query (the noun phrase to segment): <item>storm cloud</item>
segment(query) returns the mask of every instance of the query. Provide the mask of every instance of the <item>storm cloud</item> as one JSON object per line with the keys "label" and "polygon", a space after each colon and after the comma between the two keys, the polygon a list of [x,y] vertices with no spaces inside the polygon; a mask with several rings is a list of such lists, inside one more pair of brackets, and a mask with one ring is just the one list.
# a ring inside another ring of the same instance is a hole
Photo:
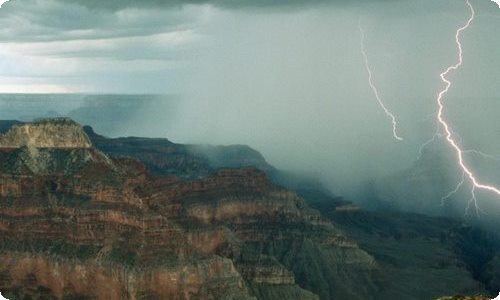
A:
{"label": "storm cloud", "polygon": [[[292,0],[274,1],[258,0],[254,1],[242,0],[141,0],[113,0],[109,1],[89,0],[59,0],[68,3],[74,3],[94,9],[119,10],[126,8],[177,8],[186,5],[202,5],[206,4],[231,9],[284,9],[295,8],[295,9],[319,5],[328,5],[341,6],[356,5],[362,3],[374,2],[372,0],[356,0],[352,1],[346,0]],[[377,0],[377,2],[384,2],[397,1],[399,0]]]}

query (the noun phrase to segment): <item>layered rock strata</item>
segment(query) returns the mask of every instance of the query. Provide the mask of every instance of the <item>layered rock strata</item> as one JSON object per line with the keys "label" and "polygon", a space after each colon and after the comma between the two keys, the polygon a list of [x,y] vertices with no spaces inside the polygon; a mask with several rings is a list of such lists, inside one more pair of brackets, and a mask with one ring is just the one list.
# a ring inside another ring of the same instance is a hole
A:
{"label": "layered rock strata", "polygon": [[94,148],[87,135],[79,125],[69,120],[45,120],[16,126],[0,137],[0,292],[11,299],[37,298],[58,299],[244,299],[259,298],[314,299],[320,298],[364,299],[374,288],[372,274],[376,267],[374,259],[314,210],[309,209],[301,198],[294,193],[271,183],[263,172],[253,168],[233,169],[219,169],[202,178],[186,180],[175,176],[153,177],[142,164],[132,159],[111,157]]}

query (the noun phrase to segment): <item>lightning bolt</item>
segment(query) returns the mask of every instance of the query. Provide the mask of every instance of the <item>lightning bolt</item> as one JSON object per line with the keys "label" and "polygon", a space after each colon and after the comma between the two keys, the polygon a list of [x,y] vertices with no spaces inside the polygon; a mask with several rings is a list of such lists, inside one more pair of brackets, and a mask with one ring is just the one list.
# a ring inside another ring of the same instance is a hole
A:
{"label": "lightning bolt", "polygon": [[465,172],[462,172],[462,174],[461,181],[456,185],[455,189],[451,191],[445,196],[441,198],[441,206],[444,206],[446,200],[450,198],[452,196],[457,193],[464,183],[465,181]]}
{"label": "lightning bolt", "polygon": [[494,160],[492,161],[500,162],[500,158],[499,158],[496,156],[479,151],[474,149],[469,149],[471,150],[463,150],[462,152],[465,154],[475,154],[484,158],[487,159]]}
{"label": "lightning bolt", "polygon": [[[437,118],[444,131],[444,135],[448,143],[456,153],[459,166],[472,185],[471,196],[466,209],[466,213],[469,209],[471,204],[474,203],[476,210],[476,215],[480,209],[477,204],[476,194],[475,193],[477,189],[490,192],[500,196],[500,189],[494,186],[481,183],[476,177],[464,160],[464,154],[467,151],[463,151],[452,136],[451,128],[448,124],[444,116],[444,108],[443,99],[449,90],[452,84],[450,80],[446,79],[449,73],[458,69],[462,66],[463,60],[463,51],[461,41],[460,39],[463,31],[467,29],[475,18],[475,11],[469,0],[465,0],[470,12],[470,16],[465,25],[464,25],[457,30],[454,38],[458,48],[458,62],[454,65],[450,66],[443,72],[440,75],[441,80],[445,83],[445,87],[440,91],[436,99],[438,107],[438,111]],[[458,190],[463,183],[461,181],[455,190]]]}
{"label": "lightning bolt", "polygon": [[388,117],[391,119],[393,130],[393,135],[396,140],[402,141],[403,139],[397,133],[397,121],[395,117],[387,108],[382,101],[377,88],[373,82],[373,77],[371,69],[369,63],[367,54],[365,48],[365,34],[363,29],[361,25],[361,21],[359,19],[358,26],[361,37],[361,53],[363,56],[366,70],[368,74],[368,81],[371,88],[380,106]]}
{"label": "lightning bolt", "polygon": [[423,151],[425,147],[426,147],[433,142],[438,138],[442,136],[441,135],[439,132],[439,126],[436,130],[436,131],[432,137],[421,145],[419,149],[419,154],[417,158],[417,160],[420,160],[423,154]]}
{"label": "lightning bolt", "polygon": [[476,187],[477,186],[473,185],[471,191],[471,197],[468,202],[467,206],[465,209],[464,217],[466,217],[470,209],[472,203],[474,203],[476,214],[476,215],[479,219],[479,212],[481,212],[486,215],[486,211],[485,213],[479,206],[478,207],[476,195],[475,193]]}

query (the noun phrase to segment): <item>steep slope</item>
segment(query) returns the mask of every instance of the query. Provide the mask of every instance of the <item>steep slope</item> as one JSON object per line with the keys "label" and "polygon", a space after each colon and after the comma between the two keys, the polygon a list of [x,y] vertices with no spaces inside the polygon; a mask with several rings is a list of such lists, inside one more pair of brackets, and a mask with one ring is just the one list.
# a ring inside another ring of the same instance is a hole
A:
{"label": "steep slope", "polygon": [[[122,299],[127,298],[155,299],[162,298],[201,298],[212,299],[237,297],[250,298],[243,280],[231,260],[214,254],[204,254],[193,250],[182,227],[148,208],[148,196],[140,189],[149,184],[146,170],[135,161],[111,159],[85,144],[63,144],[64,148],[23,146],[24,137],[20,136],[19,140],[14,139],[20,148],[2,148],[0,186],[0,250],[0,290],[10,299],[25,299],[25,297]],[[42,132],[50,139],[52,133],[59,132],[58,139],[70,140],[75,133],[85,136],[82,130],[72,124],[66,125],[57,120],[28,124],[37,134]]]}
{"label": "steep slope", "polygon": [[484,294],[497,295],[499,291],[498,287],[488,286],[488,282],[494,282],[495,267],[500,266],[493,258],[499,249],[499,245],[492,235],[481,230],[450,219],[430,217],[422,215],[396,212],[368,212],[359,210],[357,211],[339,211],[330,213],[329,217],[337,227],[344,229],[347,234],[360,243],[359,247],[375,257],[380,267],[380,285],[386,287],[377,294],[377,299],[433,299],[446,295],[469,295]]}
{"label": "steep slope", "polygon": [[136,159],[145,165],[152,174],[159,176],[175,175],[180,178],[189,179],[201,178],[207,176],[215,171],[210,165],[206,157],[193,155],[186,146],[177,144],[162,138],[143,138],[137,137],[117,138],[111,139],[95,133],[91,127],[85,125],[84,130],[96,148],[111,156],[118,157],[126,157]]}
{"label": "steep slope", "polygon": [[[39,298],[74,299],[78,298],[121,299],[243,299],[257,296],[261,299],[317,299],[318,295],[324,299],[365,299],[374,289],[372,274],[376,268],[374,259],[314,210],[309,209],[295,193],[272,184],[263,172],[253,168],[214,170],[202,178],[152,177],[143,165],[132,159],[110,157],[83,141],[90,140],[81,127],[70,120],[45,120],[16,126],[3,135],[9,147],[0,148],[0,291],[12,299]],[[163,139],[158,147],[169,146]]]}
{"label": "steep slope", "polygon": [[[440,218],[434,218],[406,213],[381,213],[358,210],[342,199],[333,195],[314,180],[277,170],[267,164],[261,155],[241,147],[189,146],[184,154],[188,157],[197,157],[207,174],[220,167],[238,167],[252,165],[266,172],[272,180],[297,192],[310,206],[319,210],[341,228],[365,250],[377,259],[375,290],[371,292],[371,297],[377,299],[393,298],[398,299],[416,299],[429,298],[457,293],[472,294],[489,291],[493,296],[498,290],[496,280],[499,266],[493,255],[500,248],[497,244],[486,241],[494,241],[495,237],[477,238],[486,233],[469,227],[462,227],[461,222]],[[385,192],[389,191],[398,201],[398,208],[405,210],[432,206],[427,201],[435,201],[435,196],[448,192],[447,187],[451,187],[456,183],[450,182],[449,171],[446,167],[447,163],[438,154],[432,152],[425,152],[418,164],[409,174],[399,174],[383,184]],[[275,249],[267,250],[273,253],[280,253],[280,263],[294,262],[295,266],[288,266],[294,272],[302,286],[315,291],[326,300],[330,294],[321,291],[329,291],[332,287],[331,283],[343,278],[345,286],[352,282],[359,282],[359,279],[342,277],[337,274],[328,274],[329,270],[336,268],[330,264],[339,258],[322,260],[326,255],[319,255],[317,250],[309,248],[305,242],[298,247],[291,244],[281,245],[277,248],[294,249],[291,253],[284,254]],[[132,153],[135,146],[130,143],[127,147],[116,148],[122,156]],[[280,298],[271,294],[249,285],[255,295]],[[435,188],[431,191],[424,189],[420,190],[421,194],[411,194],[415,185]],[[296,252],[309,253],[305,257],[317,257],[316,262],[305,260]],[[150,151],[144,144],[159,141],[143,139],[141,144],[146,154]],[[399,190],[392,184],[408,180],[407,186]],[[148,164],[148,155],[136,158]],[[103,146],[114,141],[102,138]],[[434,209],[422,212],[436,213]],[[152,162],[153,169],[159,166]],[[449,211],[449,205],[442,210]],[[133,140],[129,138],[120,141]],[[155,155],[161,156],[161,151]],[[275,245],[265,245],[271,248]],[[183,145],[172,144],[179,147]]]}
{"label": "steep slope", "polygon": [[[245,145],[214,146],[210,145],[186,145],[174,143],[164,138],[149,138],[133,137],[111,138],[95,133],[91,126],[83,126],[84,130],[95,147],[110,156],[132,158],[137,160],[144,164],[153,175],[160,176],[174,175],[180,178],[189,179],[202,178],[214,173],[218,168],[233,168],[254,167],[265,172],[273,182],[296,192],[312,206],[317,209],[335,209],[336,206],[348,204],[348,202],[333,194],[320,183],[315,177],[279,170],[270,165],[259,152]],[[0,121],[0,133],[4,133],[17,124],[23,124],[18,121]]]}
{"label": "steep slope", "polygon": [[308,202],[314,209],[334,209],[339,205],[344,205],[348,203],[341,198],[334,195],[315,178],[276,169],[267,162],[260,152],[245,145],[216,146],[208,145],[189,145],[177,144],[163,138],[142,138],[136,137],[114,138],[107,138],[94,132],[91,126],[84,126],[85,131],[96,148],[111,156],[120,157],[130,157],[138,160],[146,166],[149,171],[158,176],[173,175],[182,178],[189,179],[202,178],[214,173],[219,168],[236,168],[253,167],[265,172],[272,182],[294,191]]}
{"label": "steep slope", "polygon": [[81,126],[72,120],[65,118],[57,118],[59,119],[39,120],[32,123],[20,124],[14,124],[10,130],[0,135],[0,148],[18,148],[22,147],[41,148],[91,148],[91,143],[88,137],[83,131]]}

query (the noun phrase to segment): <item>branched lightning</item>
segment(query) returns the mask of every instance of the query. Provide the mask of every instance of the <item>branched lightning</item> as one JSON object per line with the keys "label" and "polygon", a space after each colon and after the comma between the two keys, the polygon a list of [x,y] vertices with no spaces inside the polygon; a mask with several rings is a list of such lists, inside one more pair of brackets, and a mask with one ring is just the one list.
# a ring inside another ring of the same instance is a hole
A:
{"label": "branched lightning", "polygon": [[369,65],[368,57],[365,48],[364,42],[365,38],[365,34],[363,29],[361,26],[361,22],[359,20],[358,25],[361,37],[361,53],[364,58],[365,67],[368,74],[368,78],[369,84],[380,106],[384,111],[387,116],[391,119],[393,130],[393,135],[396,140],[402,141],[403,139],[397,133],[397,122],[396,118],[387,108],[381,99],[377,88],[373,82],[373,77],[371,69]]}
{"label": "branched lightning", "polygon": [[419,154],[417,158],[417,160],[420,160],[423,154],[423,152],[424,148],[433,142],[438,138],[442,136],[440,135],[439,131],[439,128],[437,128],[436,131],[432,137],[421,145],[419,149]]}
{"label": "branched lightning", "polygon": [[450,191],[447,195],[441,198],[441,206],[444,206],[446,200],[450,198],[452,196],[457,193],[464,183],[465,181],[465,172],[462,172],[462,175],[461,180],[457,185],[454,190]]}
{"label": "branched lightning", "polygon": [[[470,16],[465,25],[456,30],[455,39],[458,49],[458,62],[454,65],[450,66],[443,72],[440,75],[441,80],[445,83],[445,87],[440,91],[437,97],[438,112],[437,117],[439,123],[444,130],[444,135],[448,144],[455,150],[457,157],[459,166],[463,172],[464,177],[468,178],[472,185],[471,196],[466,208],[466,214],[472,204],[474,204],[476,209],[476,214],[481,211],[477,204],[476,193],[476,189],[485,190],[500,196],[500,189],[494,186],[481,183],[476,177],[464,160],[464,154],[473,150],[463,151],[452,136],[451,128],[444,117],[444,109],[443,98],[449,90],[452,84],[447,78],[447,75],[452,71],[454,71],[461,67],[463,62],[463,51],[460,39],[462,32],[469,27],[475,16],[475,11],[469,0],[465,1],[470,10]],[[454,191],[449,194],[454,194],[464,182],[461,182]],[[445,196],[442,200],[447,198],[449,196]]]}
{"label": "branched lightning", "polygon": [[496,156],[489,154],[473,149],[468,149],[470,150],[463,150],[462,152],[465,154],[475,154],[480,156],[484,158],[499,162],[500,162],[500,158]]}
{"label": "branched lightning", "polygon": [[474,185],[472,185],[471,192],[471,197],[468,202],[467,205],[466,209],[465,207],[464,217],[466,217],[468,212],[470,209],[472,203],[474,203],[476,215],[479,219],[479,212],[483,212],[481,213],[486,214],[478,205],[477,202],[476,193],[475,195],[476,186]]}

